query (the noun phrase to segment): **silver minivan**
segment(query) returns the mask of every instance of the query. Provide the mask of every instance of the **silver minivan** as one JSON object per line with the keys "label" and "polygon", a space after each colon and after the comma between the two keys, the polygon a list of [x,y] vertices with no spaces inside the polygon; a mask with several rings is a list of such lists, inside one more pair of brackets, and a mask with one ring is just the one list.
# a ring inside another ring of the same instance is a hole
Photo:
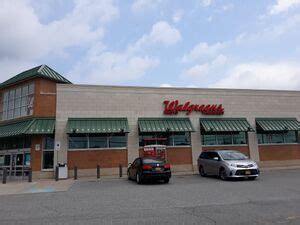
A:
{"label": "silver minivan", "polygon": [[208,150],[210,151],[205,151],[201,153],[198,159],[198,166],[199,172],[201,176],[211,175],[215,175],[219,176],[223,180],[230,178],[247,178],[253,180],[257,178],[259,174],[259,170],[258,166],[255,162],[251,160],[245,155],[240,152],[232,150]]}

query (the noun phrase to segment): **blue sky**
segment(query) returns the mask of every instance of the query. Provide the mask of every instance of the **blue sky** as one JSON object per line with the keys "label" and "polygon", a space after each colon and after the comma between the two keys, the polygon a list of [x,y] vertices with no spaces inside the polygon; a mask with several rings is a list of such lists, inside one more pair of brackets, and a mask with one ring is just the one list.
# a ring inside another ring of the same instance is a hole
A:
{"label": "blue sky", "polygon": [[191,0],[187,1],[165,0],[53,0],[49,1],[21,0],[1,0],[0,5],[0,82],[22,71],[41,64],[46,64],[54,69],[75,83],[92,84],[154,86],[207,87],[300,90],[300,0],[246,0],[240,1],[210,0]]}

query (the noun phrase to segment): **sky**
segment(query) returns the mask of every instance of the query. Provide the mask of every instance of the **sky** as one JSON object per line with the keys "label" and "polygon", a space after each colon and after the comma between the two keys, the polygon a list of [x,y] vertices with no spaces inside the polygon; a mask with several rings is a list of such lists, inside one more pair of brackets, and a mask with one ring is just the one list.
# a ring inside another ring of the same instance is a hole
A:
{"label": "sky", "polygon": [[300,0],[191,0],[187,1],[177,0],[45,0],[41,1],[31,0],[0,0],[0,83],[23,71],[42,64],[46,64],[76,84],[123,85],[135,86],[227,88],[300,90]]}

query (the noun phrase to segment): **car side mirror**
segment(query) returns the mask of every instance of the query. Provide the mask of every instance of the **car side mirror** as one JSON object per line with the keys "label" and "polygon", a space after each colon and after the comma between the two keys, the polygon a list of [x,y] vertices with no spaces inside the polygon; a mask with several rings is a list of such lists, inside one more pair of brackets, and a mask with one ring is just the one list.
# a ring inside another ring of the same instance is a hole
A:
{"label": "car side mirror", "polygon": [[128,166],[129,167],[133,164],[131,163],[129,163]]}
{"label": "car side mirror", "polygon": [[214,157],[213,160],[218,161],[219,161],[219,157]]}

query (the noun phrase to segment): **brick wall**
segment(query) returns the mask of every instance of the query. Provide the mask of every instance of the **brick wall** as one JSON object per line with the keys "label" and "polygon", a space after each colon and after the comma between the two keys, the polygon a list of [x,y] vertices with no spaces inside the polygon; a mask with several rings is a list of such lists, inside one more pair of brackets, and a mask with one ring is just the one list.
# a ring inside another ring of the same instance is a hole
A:
{"label": "brick wall", "polygon": [[259,145],[259,150],[260,160],[263,161],[267,161],[286,160],[299,160],[300,158],[300,144],[288,144],[284,145]]}
{"label": "brick wall", "polygon": [[[167,150],[167,159],[168,163],[175,165],[192,164],[192,151],[191,147],[168,147]],[[139,152],[140,157],[143,157],[143,149],[141,148],[140,147]]]}
{"label": "brick wall", "polygon": [[56,114],[56,82],[50,80],[40,79],[35,79],[35,90],[34,111],[34,116],[39,117],[54,117]]}
{"label": "brick wall", "polygon": [[[42,136],[32,136],[31,141],[31,166],[33,171],[39,171],[41,170],[42,148]],[[35,150],[36,143],[40,145],[40,150],[38,151]]]}
{"label": "brick wall", "polygon": [[[56,82],[49,80],[40,78],[36,78],[34,79],[18,83],[14,85],[8,87],[1,90],[0,94],[0,98],[2,94],[3,93],[11,89],[15,89],[19,87],[21,87],[28,84],[34,83],[35,87],[34,96],[34,105],[33,116],[21,117],[16,119],[10,120],[8,121],[17,121],[25,119],[29,117],[55,117],[56,115]],[[0,111],[1,113],[3,108],[2,105],[2,99],[1,97],[0,104]],[[6,123],[8,120],[4,121],[1,122]]]}
{"label": "brick wall", "polygon": [[101,168],[111,168],[118,167],[120,163],[123,167],[127,167],[128,164],[127,159],[127,150],[115,150],[109,149],[111,150],[92,150],[72,151],[68,151],[68,169],[72,169],[76,166],[80,169],[95,169],[99,163]]}
{"label": "brick wall", "polygon": [[203,151],[212,150],[235,150],[240,152],[248,156],[250,156],[249,151],[249,147],[247,146],[208,146],[206,147],[202,147]]}

